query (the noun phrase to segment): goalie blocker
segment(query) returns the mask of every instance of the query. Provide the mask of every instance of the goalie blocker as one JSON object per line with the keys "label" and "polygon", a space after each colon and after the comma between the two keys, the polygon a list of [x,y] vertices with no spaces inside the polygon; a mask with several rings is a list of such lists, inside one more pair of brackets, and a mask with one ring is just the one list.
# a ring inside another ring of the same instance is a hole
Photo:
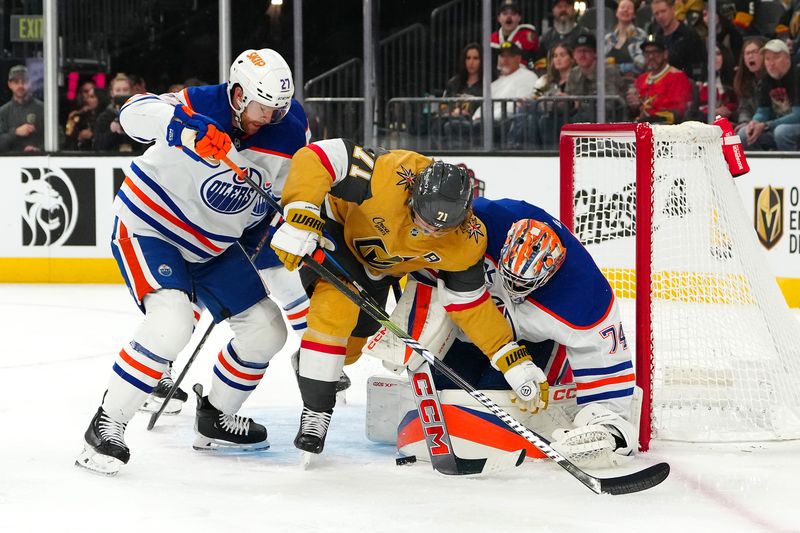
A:
{"label": "goalie blocker", "polygon": [[[437,290],[427,282],[410,278],[405,290],[392,315],[393,320],[408,324],[408,330],[440,359],[448,354],[446,362],[496,403],[524,425],[540,434],[563,436],[566,430],[575,428],[574,422],[587,418],[596,418],[599,414],[576,404],[577,386],[573,383],[558,383],[551,385],[549,407],[536,413],[520,409],[516,397],[499,372],[482,372],[489,360],[472,345],[457,339],[459,331],[448,317],[437,297]],[[495,415],[464,391],[456,388],[434,370],[435,382],[454,451],[463,459],[477,459],[524,449],[528,457],[539,459],[547,457],[509,428]],[[408,380],[404,377],[374,376],[367,381],[367,409],[366,436],[373,442],[395,444],[402,455],[414,455],[421,460],[428,460],[424,434]],[[423,360],[382,327],[366,344],[363,353],[382,359],[386,368],[401,375],[406,367],[415,371]],[[559,346],[550,340],[542,343],[526,343],[535,363],[545,370],[557,357]],[[567,453],[580,460],[585,447],[594,458],[598,444],[586,444],[597,436],[581,430],[568,444]],[[632,426],[638,426],[642,392],[637,388],[633,396],[631,414]],[[598,463],[589,466],[615,466],[606,462]],[[612,447],[612,442],[601,446]]]}

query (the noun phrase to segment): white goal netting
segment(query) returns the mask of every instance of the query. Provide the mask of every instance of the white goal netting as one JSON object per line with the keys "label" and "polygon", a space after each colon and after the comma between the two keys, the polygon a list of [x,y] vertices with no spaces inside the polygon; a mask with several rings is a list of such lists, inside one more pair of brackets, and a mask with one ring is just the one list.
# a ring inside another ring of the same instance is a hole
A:
{"label": "white goal netting", "polygon": [[[787,307],[745,211],[722,154],[719,128],[690,122],[679,126],[652,126],[652,157],[649,165],[639,163],[639,179],[653,179],[649,205],[651,216],[650,313],[640,316],[636,329],[636,222],[637,138],[635,129],[598,132],[564,130],[575,142],[571,151],[560,156],[572,158],[573,229],[609,279],[622,306],[626,330],[635,343],[648,341],[632,333],[649,320],[651,331],[649,352],[652,390],[651,429],[653,438],[693,441],[743,441],[800,438],[800,326]],[[647,157],[643,139],[639,137],[639,157]]]}

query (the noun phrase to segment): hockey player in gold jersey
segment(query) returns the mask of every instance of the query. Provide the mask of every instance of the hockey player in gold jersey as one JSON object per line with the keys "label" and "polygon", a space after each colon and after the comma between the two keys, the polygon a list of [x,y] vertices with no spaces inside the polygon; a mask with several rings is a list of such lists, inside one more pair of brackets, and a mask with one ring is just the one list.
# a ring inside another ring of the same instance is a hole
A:
{"label": "hockey player in gold jersey", "polygon": [[[344,139],[330,139],[311,144],[295,153],[282,197],[285,222],[278,228],[270,244],[289,271],[298,267],[303,256],[313,252],[320,243],[323,228],[339,248],[328,253],[377,301],[384,303],[391,283],[407,273],[424,269],[436,274],[448,314],[501,372],[522,401],[534,407],[546,407],[547,383],[544,374],[534,365],[525,347],[514,342],[511,328],[496,307],[484,285],[483,258],[487,246],[485,225],[472,212],[472,183],[465,170],[407,150],[371,151]],[[378,329],[377,322],[359,317],[359,308],[329,283],[320,278],[314,288],[307,320],[308,328],[300,343],[299,380],[304,406],[295,446],[310,453],[321,453],[335,402],[335,387],[348,354],[360,353],[364,340]]]}

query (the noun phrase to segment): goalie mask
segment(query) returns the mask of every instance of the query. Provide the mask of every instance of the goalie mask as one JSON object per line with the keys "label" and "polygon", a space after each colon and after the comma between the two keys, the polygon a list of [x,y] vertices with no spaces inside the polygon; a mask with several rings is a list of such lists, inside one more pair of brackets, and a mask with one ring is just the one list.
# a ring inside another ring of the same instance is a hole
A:
{"label": "goalie mask", "polygon": [[[273,109],[271,120],[272,124],[279,122],[285,117],[289,110],[294,92],[294,86],[291,71],[288,65],[281,55],[270,49],[250,50],[243,51],[231,65],[228,84],[228,98],[235,115],[236,124],[241,130],[241,116],[247,106],[254,102]],[[242,100],[239,110],[233,106],[233,91],[236,84],[241,87],[243,94]]]}
{"label": "goalie mask", "polygon": [[519,303],[531,292],[547,283],[560,267],[566,257],[566,250],[554,230],[546,223],[531,219],[523,219],[514,223],[509,230],[500,257],[499,271],[505,288],[515,303]]}
{"label": "goalie mask", "polygon": [[456,228],[464,222],[470,212],[473,194],[472,189],[472,182],[465,168],[439,161],[434,161],[422,170],[415,179],[410,204],[412,213],[433,230],[444,230]]}

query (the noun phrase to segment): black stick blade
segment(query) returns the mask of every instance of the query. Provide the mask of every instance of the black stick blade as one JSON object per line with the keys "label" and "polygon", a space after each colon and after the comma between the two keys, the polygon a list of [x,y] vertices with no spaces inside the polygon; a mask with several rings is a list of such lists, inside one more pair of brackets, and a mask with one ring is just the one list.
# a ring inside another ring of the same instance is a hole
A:
{"label": "black stick blade", "polygon": [[659,484],[668,477],[670,470],[669,464],[665,463],[660,463],[634,473],[613,478],[600,479],[600,485],[601,493],[616,495],[633,493],[649,489]]}

